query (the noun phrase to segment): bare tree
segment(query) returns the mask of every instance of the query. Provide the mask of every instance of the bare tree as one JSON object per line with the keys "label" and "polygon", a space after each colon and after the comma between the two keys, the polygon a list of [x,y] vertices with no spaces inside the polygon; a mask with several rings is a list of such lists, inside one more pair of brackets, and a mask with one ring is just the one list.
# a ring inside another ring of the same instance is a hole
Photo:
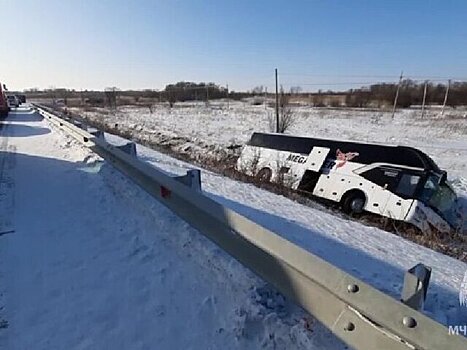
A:
{"label": "bare tree", "polygon": [[64,88],[56,88],[54,92],[55,96],[63,100],[63,103],[66,107],[68,102],[68,97],[69,97],[71,92],[68,89]]}
{"label": "bare tree", "polygon": [[293,95],[299,94],[302,90],[303,89],[299,86],[292,86],[290,89],[290,93]]}
{"label": "bare tree", "polygon": [[153,114],[154,109],[154,105],[150,102],[146,103],[145,105],[149,110],[150,114]]}
{"label": "bare tree", "polygon": [[283,87],[281,86],[279,97],[279,120],[278,125],[279,129],[276,130],[276,124],[275,120],[272,115],[268,115],[270,130],[280,132],[278,133],[283,133],[291,127],[294,123],[296,118],[290,104],[290,94],[285,93]]}
{"label": "bare tree", "polygon": [[290,102],[290,95],[284,93],[282,86],[281,89],[279,103],[279,128],[278,132],[283,133],[292,126],[295,120],[295,116],[291,107]]}
{"label": "bare tree", "polygon": [[259,169],[260,171],[259,164],[261,157],[261,151],[257,150],[256,149],[251,157],[247,158],[247,160],[241,163],[240,167],[239,167],[241,172],[250,176],[257,176]]}
{"label": "bare tree", "polygon": [[173,93],[169,93],[167,99],[167,100],[169,104],[169,109],[172,109],[176,101],[176,98],[174,94]]}
{"label": "bare tree", "polygon": [[117,93],[118,89],[115,87],[109,87],[111,88],[106,88],[104,92],[106,97],[107,103],[110,109],[111,109],[115,110],[117,106]]}
{"label": "bare tree", "polygon": [[261,85],[259,86],[257,86],[252,89],[252,94],[258,95],[262,95],[265,90],[265,88]]}

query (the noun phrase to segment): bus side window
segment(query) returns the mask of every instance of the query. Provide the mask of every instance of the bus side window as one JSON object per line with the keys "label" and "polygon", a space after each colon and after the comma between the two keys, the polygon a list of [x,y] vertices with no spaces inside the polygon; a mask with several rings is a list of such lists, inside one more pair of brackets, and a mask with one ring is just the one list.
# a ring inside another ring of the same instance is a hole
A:
{"label": "bus side window", "polygon": [[425,182],[423,188],[423,189],[420,195],[420,199],[425,202],[428,202],[436,191],[438,185],[437,184],[436,179],[434,176],[430,176]]}
{"label": "bus side window", "polygon": [[372,182],[390,191],[394,191],[397,187],[399,175],[399,171],[395,169],[379,167],[378,168],[374,168],[363,173],[362,174],[363,177]]}
{"label": "bus side window", "polygon": [[400,180],[395,192],[403,197],[413,197],[418,184],[420,179],[420,176],[411,174],[403,174]]}

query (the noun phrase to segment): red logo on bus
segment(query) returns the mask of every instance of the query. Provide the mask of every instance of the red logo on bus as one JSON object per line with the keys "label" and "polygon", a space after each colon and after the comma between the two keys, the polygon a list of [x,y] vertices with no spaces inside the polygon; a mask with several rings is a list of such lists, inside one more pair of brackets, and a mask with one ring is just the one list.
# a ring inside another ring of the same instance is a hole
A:
{"label": "red logo on bus", "polygon": [[344,153],[339,149],[337,149],[336,154],[336,158],[339,162],[336,167],[337,168],[344,166],[346,162],[360,155],[356,152],[350,152]]}

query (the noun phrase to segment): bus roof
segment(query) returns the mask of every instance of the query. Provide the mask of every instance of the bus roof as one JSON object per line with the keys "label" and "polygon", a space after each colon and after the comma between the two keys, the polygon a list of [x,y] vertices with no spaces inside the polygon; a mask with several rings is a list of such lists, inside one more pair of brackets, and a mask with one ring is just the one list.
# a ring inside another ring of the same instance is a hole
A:
{"label": "bus roof", "polygon": [[292,136],[281,134],[257,133],[255,131],[247,145],[261,147],[304,154],[309,154],[314,146],[324,147],[329,148],[331,154],[336,155],[338,148],[342,153],[351,152],[357,152],[359,155],[355,157],[353,161],[364,164],[381,163],[387,163],[419,168],[437,173],[443,173],[440,169],[430,157],[421,151],[412,147],[387,145],[334,140]]}

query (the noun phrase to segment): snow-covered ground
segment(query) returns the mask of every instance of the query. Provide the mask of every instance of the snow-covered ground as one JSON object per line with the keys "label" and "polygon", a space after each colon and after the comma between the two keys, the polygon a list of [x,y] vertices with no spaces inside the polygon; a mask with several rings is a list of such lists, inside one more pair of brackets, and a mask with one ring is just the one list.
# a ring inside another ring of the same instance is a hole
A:
{"label": "snow-covered ground", "polygon": [[[36,114],[21,110],[12,113],[1,130],[1,180],[0,293],[0,348],[9,350],[40,349],[244,349],[275,348],[344,349],[344,345],[320,325],[315,323],[299,309],[286,301],[271,288],[197,232],[97,157],[62,133],[52,128]],[[305,330],[310,324],[312,331]]]}
{"label": "snow-covered ground", "polygon": [[[318,208],[306,206],[254,186],[230,179],[208,171],[202,171],[202,184],[204,193],[215,200],[249,218],[366,282],[396,298],[400,297],[405,271],[420,262],[433,268],[425,312],[431,317],[446,325],[467,321],[467,308],[459,306],[459,293],[464,275],[467,271],[467,264],[418,245],[386,231],[338,216]],[[137,151],[139,158],[172,174],[181,175],[194,166],[138,144]],[[107,141],[118,145],[128,141],[114,135],[106,134]]]}
{"label": "snow-covered ground", "polygon": [[[415,146],[431,156],[440,167],[448,171],[448,176],[467,207],[467,109],[449,109],[442,118],[439,110],[428,110],[422,120],[420,110],[398,110],[393,120],[391,113],[365,110],[337,110],[314,108],[304,106],[294,108],[295,122],[286,133],[323,138]],[[154,105],[152,112],[146,107],[131,106],[121,107],[115,112],[104,108],[86,110],[71,107],[72,111],[92,119],[101,121],[137,135],[141,139],[168,146],[177,152],[204,155],[220,156],[241,150],[234,147],[245,144],[253,132],[270,132],[270,121],[274,114],[274,109],[261,105],[255,106],[245,102],[213,102],[207,108],[204,103],[178,103],[171,109],[164,105]]]}
{"label": "snow-covered ground", "polygon": [[[13,222],[5,224],[11,232],[0,236],[0,286],[3,297],[0,301],[0,318],[8,321],[8,328],[0,330],[0,344],[7,344],[6,349],[88,349],[103,348],[124,349],[181,348],[206,349],[229,348],[295,348],[344,349],[343,345],[321,326],[309,318],[304,322],[302,312],[283,299],[246,269],[106,164],[102,165],[97,157],[33,115],[24,112],[11,115],[7,127],[2,130],[2,142],[10,151],[1,178],[15,179],[2,188],[2,198],[14,198],[1,208],[2,214],[14,211]],[[203,170],[202,183],[205,194],[255,221],[396,298],[400,295],[404,271],[421,261],[434,269],[424,312],[444,324],[461,325],[467,323],[467,308],[459,305],[459,293],[467,264],[407,241],[396,235],[303,205],[245,183],[238,182]],[[181,175],[192,166],[145,147],[138,146],[139,158],[169,172]],[[105,135],[113,143],[123,142],[118,136]],[[311,321],[312,332],[306,330]]]}

